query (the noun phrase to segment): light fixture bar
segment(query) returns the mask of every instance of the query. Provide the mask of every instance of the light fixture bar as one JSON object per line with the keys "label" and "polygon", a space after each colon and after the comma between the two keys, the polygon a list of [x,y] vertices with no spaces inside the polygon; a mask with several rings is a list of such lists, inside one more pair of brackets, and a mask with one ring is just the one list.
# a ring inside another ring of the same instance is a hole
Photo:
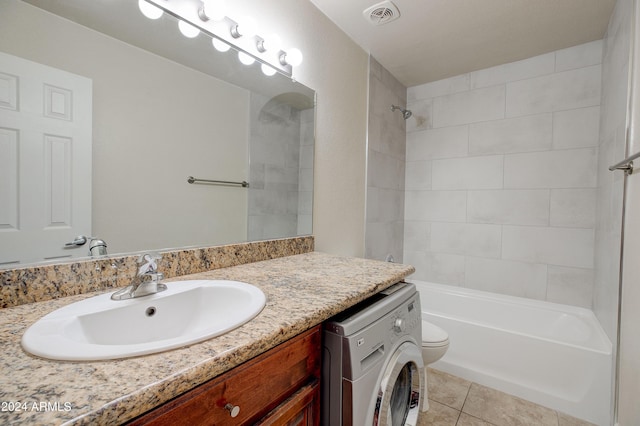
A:
{"label": "light fixture bar", "polygon": [[280,49],[265,49],[264,39],[256,35],[246,36],[236,31],[239,25],[242,30],[242,24],[226,16],[221,20],[203,20],[202,7],[202,0],[146,0],[149,2],[165,11],[165,12],[198,28],[205,34],[213,38],[218,39],[230,45],[239,51],[254,58],[258,62],[269,66],[287,76],[292,77],[292,65],[280,59],[286,56],[286,52]]}

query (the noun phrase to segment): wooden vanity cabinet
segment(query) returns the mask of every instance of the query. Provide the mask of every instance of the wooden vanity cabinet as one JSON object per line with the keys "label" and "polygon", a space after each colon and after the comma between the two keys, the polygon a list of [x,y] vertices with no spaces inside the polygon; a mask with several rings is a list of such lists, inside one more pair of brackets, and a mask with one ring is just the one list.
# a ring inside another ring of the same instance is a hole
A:
{"label": "wooden vanity cabinet", "polygon": [[[321,329],[317,326],[223,374],[195,388],[159,407],[131,421],[130,425],[231,425],[235,426],[252,424],[271,425],[319,425],[320,415]],[[232,417],[237,409],[237,415]]]}

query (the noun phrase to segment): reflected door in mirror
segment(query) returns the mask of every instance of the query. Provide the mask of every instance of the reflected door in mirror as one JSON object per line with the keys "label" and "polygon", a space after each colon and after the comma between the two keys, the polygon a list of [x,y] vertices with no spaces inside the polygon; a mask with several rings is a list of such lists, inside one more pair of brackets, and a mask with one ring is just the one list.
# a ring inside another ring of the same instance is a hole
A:
{"label": "reflected door in mirror", "polygon": [[75,235],[91,235],[91,180],[92,148],[92,81],[87,78],[0,52],[0,240],[0,264],[68,257],[85,248],[65,249],[65,243],[73,240]]}

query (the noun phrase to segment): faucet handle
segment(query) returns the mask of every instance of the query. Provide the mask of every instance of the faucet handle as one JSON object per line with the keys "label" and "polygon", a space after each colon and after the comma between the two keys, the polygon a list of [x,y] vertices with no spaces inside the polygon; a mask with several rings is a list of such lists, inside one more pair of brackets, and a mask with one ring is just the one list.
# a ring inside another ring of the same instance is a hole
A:
{"label": "faucet handle", "polygon": [[147,253],[140,256],[137,262],[140,265],[138,269],[138,274],[139,276],[147,274],[157,274],[157,261],[161,259],[161,255],[155,253],[151,254]]}

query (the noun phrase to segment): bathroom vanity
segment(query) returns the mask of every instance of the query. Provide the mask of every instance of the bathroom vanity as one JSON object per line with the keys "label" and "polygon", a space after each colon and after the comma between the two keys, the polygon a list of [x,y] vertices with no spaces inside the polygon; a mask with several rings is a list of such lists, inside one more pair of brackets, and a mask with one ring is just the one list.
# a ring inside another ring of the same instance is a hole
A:
{"label": "bathroom vanity", "polygon": [[[65,362],[42,359],[26,354],[20,346],[20,339],[26,328],[46,314],[74,302],[99,294],[95,292],[17,306],[0,310],[0,398],[6,405],[0,412],[0,424],[68,425],[172,423],[177,417],[194,425],[196,417],[214,415],[217,423],[239,424],[244,421],[271,423],[310,415],[311,424],[318,412],[320,353],[319,325],[327,319],[401,280],[415,270],[411,266],[311,252],[171,278],[170,281],[206,279],[238,280],[253,284],[265,293],[267,301],[261,313],[250,322],[221,336],[182,348],[150,355],[111,361]],[[237,406],[239,410],[236,418],[231,417]]]}
{"label": "bathroom vanity", "polygon": [[130,423],[133,426],[147,425],[152,426],[184,424],[189,425],[205,425],[210,424],[234,426],[240,424],[289,424],[314,425],[318,424],[320,419],[320,378],[321,356],[321,331],[319,325],[243,364],[155,409]]}

